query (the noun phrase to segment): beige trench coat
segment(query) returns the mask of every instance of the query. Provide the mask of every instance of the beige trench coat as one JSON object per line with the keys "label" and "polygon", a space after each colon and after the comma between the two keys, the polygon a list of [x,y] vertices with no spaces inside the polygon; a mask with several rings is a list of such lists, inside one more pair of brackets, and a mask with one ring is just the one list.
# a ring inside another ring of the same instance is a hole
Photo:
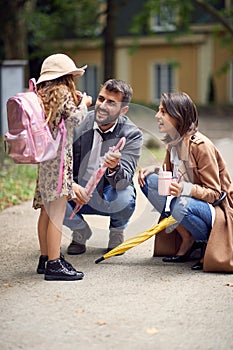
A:
{"label": "beige trench coat", "polygon": [[[188,136],[184,139],[182,146],[177,149],[179,157],[183,162],[182,167],[179,169],[186,181],[192,182],[192,186],[191,197],[206,201],[212,204],[220,198],[222,190],[227,193],[227,199],[224,204],[216,208],[216,216],[213,227],[210,234],[204,259],[204,271],[233,271],[233,247],[232,243],[233,231],[233,199],[232,182],[224,161],[220,153],[211,141],[205,136],[197,131],[194,135]],[[155,237],[154,256],[174,255],[178,249],[181,241],[175,230],[168,234],[163,231]],[[172,170],[172,165],[170,162],[170,153],[167,149],[165,160],[167,170]],[[231,242],[225,243],[223,239],[221,247],[219,245],[220,233],[224,232],[224,238],[231,236]],[[226,262],[230,255],[232,262]],[[225,244],[232,245],[231,247],[224,247]],[[232,217],[227,219],[230,214]],[[228,258],[226,255],[226,248],[227,252]]]}

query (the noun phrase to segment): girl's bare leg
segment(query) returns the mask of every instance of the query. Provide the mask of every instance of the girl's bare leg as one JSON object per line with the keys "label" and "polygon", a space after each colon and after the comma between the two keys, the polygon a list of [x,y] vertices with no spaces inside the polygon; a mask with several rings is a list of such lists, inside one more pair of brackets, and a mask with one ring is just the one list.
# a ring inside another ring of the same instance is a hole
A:
{"label": "girl's bare leg", "polygon": [[40,248],[41,255],[48,255],[47,242],[47,231],[49,220],[49,218],[44,206],[40,209],[40,213],[38,221],[38,236]]}
{"label": "girl's bare leg", "polygon": [[59,258],[60,256],[60,248],[61,244],[62,230],[63,222],[65,214],[67,200],[65,196],[47,204],[46,207],[49,218],[47,233],[47,238],[48,258],[49,260],[53,260]]}

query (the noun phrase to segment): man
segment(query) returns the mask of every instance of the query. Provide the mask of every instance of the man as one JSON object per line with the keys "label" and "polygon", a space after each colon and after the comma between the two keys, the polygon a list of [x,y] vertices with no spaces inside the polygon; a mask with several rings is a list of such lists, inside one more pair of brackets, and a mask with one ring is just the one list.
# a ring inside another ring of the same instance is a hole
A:
{"label": "man", "polygon": [[[124,231],[134,211],[135,207],[136,192],[133,183],[133,178],[140,155],[142,144],[142,132],[130,121],[126,115],[132,95],[132,88],[126,83],[120,80],[110,79],[104,83],[98,95],[94,110],[90,112],[82,123],[75,131],[73,150],[74,162],[74,188],[77,198],[73,201],[68,202],[64,224],[73,231],[71,244],[68,246],[67,253],[73,255],[85,253],[86,249],[86,242],[90,237],[92,233],[90,227],[84,219],[82,215],[89,214],[110,216],[108,251],[121,244],[124,240]],[[105,174],[100,181],[92,196],[88,196],[84,188],[87,182],[93,173],[100,165],[101,159],[107,167]],[[122,151],[118,150],[114,151],[110,148],[115,146],[122,137],[126,137],[126,142]],[[73,219],[69,219],[71,212],[77,203],[82,206]]]}

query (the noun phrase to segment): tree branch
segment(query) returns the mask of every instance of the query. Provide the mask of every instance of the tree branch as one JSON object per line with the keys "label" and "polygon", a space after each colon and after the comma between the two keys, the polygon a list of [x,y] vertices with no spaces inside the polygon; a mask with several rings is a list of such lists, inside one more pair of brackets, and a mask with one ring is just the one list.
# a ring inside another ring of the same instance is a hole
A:
{"label": "tree branch", "polygon": [[194,2],[201,6],[204,10],[208,12],[222,24],[233,37],[233,27],[226,18],[225,18],[221,15],[219,11],[218,11],[212,6],[202,0],[194,0]]}

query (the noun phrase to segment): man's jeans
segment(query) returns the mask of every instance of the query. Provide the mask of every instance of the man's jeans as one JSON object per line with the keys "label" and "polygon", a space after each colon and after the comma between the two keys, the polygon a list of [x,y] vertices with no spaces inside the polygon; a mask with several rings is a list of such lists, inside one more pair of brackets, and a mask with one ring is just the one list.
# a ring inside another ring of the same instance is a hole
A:
{"label": "man's jeans", "polygon": [[103,193],[103,197],[101,198],[96,189],[93,193],[90,201],[79,210],[72,220],[69,218],[76,204],[74,201],[68,201],[66,211],[64,222],[63,224],[67,226],[73,231],[85,228],[85,222],[82,214],[93,215],[109,216],[110,220],[109,229],[111,229],[111,232],[123,232],[127,225],[135,209],[136,193],[134,187],[130,185],[126,189],[117,191],[110,184],[104,187]]}
{"label": "man's jeans", "polygon": [[212,216],[210,208],[208,203],[197,199],[186,196],[176,197],[173,198],[170,205],[170,212],[165,212],[166,196],[160,196],[158,193],[158,174],[151,174],[145,179],[146,183],[144,187],[141,188],[142,191],[156,210],[158,210],[163,218],[172,215],[176,221],[185,227],[193,236],[196,241],[203,240],[207,240],[209,236],[212,226]]}

